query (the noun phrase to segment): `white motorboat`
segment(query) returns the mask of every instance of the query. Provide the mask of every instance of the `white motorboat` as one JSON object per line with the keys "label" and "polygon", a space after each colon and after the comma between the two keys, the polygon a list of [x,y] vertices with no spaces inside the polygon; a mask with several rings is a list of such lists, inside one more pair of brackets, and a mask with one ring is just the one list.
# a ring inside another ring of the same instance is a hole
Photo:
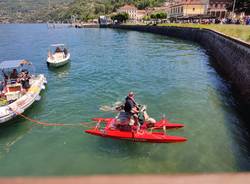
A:
{"label": "white motorboat", "polygon": [[32,63],[26,60],[10,60],[8,61],[4,61],[0,63],[0,68],[2,72],[3,77],[3,81],[1,81],[0,88],[0,124],[8,121],[12,119],[19,114],[22,113],[36,101],[40,101],[40,93],[42,89],[45,89],[45,84],[47,83],[46,79],[43,74],[36,75],[32,74],[32,69],[34,70]]}
{"label": "white motorboat", "polygon": [[[58,67],[62,66],[66,64],[70,61],[70,54],[68,50],[64,44],[55,44],[51,45],[49,50],[48,53],[47,64],[50,66],[54,67]],[[54,51],[51,50],[53,49]]]}

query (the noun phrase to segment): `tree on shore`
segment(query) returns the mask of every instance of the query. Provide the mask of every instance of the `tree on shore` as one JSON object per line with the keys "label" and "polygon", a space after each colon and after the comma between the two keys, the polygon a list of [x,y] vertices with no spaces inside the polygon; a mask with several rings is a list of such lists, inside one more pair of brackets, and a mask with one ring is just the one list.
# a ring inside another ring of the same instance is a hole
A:
{"label": "tree on shore", "polygon": [[143,20],[146,21],[150,20],[150,16],[147,15],[143,17]]}
{"label": "tree on shore", "polygon": [[[148,7],[154,7],[163,5],[166,1],[167,0],[133,0],[133,1],[135,5],[138,9],[144,9]],[[124,0],[125,4],[126,2],[126,0]],[[130,1],[128,0],[127,0],[128,3]]]}
{"label": "tree on shore", "polygon": [[[240,13],[240,12],[244,12],[249,15],[250,15],[250,0],[236,0],[235,3],[235,12]],[[227,9],[230,11],[234,10],[233,9],[233,3],[231,3],[230,6],[229,5]]]}
{"label": "tree on shore", "polygon": [[114,22],[115,20],[118,21],[118,23],[126,22],[129,18],[129,15],[126,13],[118,13],[118,14],[111,16],[111,18]]}
{"label": "tree on shore", "polygon": [[127,4],[131,4],[135,5],[139,9],[144,9],[149,7],[153,7],[160,6],[164,4],[166,0],[50,0],[51,7],[48,9],[48,0],[25,0],[0,0],[0,14],[1,10],[5,16],[11,21],[30,22],[41,21],[45,22],[50,21],[64,21],[70,22],[73,16],[79,21],[86,21],[89,19],[97,18],[101,15],[109,15],[117,11],[117,9]]}
{"label": "tree on shore", "polygon": [[163,12],[161,12],[159,13],[152,14],[151,13],[150,18],[155,19],[166,19],[167,18],[167,14]]}

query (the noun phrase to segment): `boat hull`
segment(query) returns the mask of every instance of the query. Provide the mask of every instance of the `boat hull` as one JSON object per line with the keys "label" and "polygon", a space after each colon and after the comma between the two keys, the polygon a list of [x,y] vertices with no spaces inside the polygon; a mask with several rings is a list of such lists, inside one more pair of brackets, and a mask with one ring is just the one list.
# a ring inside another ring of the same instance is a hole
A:
{"label": "boat hull", "polygon": [[38,76],[33,79],[32,78],[32,83],[26,94],[21,97],[14,102],[8,105],[0,107],[0,124],[2,124],[12,119],[16,116],[17,116],[17,113],[21,113],[25,111],[28,108],[36,101],[40,99],[40,95],[41,90],[45,89],[45,85],[47,82],[45,77],[43,76],[45,75],[38,75]]}
{"label": "boat hull", "polygon": [[183,142],[187,140],[186,138],[178,136],[175,136],[167,135],[161,132],[149,132],[144,130],[137,132],[130,131],[110,130],[101,130],[97,128],[94,128],[92,129],[84,131],[89,134],[106,138],[119,139],[131,141],[136,142],[158,143],[172,143]]}
{"label": "boat hull", "polygon": [[70,53],[68,53],[67,57],[63,59],[55,61],[56,60],[52,60],[49,58],[48,57],[47,62],[48,66],[53,67],[59,67],[64,65],[68,63],[69,63],[70,59]]}

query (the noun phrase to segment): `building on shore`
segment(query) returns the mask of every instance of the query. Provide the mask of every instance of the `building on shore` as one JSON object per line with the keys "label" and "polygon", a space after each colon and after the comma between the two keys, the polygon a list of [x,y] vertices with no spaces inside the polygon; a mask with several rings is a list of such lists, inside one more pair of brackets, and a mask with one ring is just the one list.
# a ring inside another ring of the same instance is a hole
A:
{"label": "building on shore", "polygon": [[118,9],[117,8],[117,13],[127,13],[129,16],[129,20],[132,21],[142,21],[145,16],[149,16],[154,13],[161,12],[166,12],[166,8],[168,7],[164,6],[158,7],[146,8],[145,10],[141,10],[137,9],[138,8],[133,5],[128,5],[128,4],[123,6]]}
{"label": "building on shore", "polygon": [[118,9],[117,8],[117,13],[127,13],[129,15],[129,19],[132,20],[137,20],[138,9],[133,5],[127,5],[129,4],[125,5],[121,7]]}
{"label": "building on shore", "polygon": [[233,0],[169,0],[167,3],[167,13],[169,18],[174,18],[178,19],[179,18],[200,17],[223,18],[228,17],[229,13],[226,8],[231,4],[233,3]]}
{"label": "building on shore", "polygon": [[145,10],[137,10],[137,14],[136,19],[138,21],[144,20],[142,19],[147,15],[147,11]]}
{"label": "building on shore", "polygon": [[156,7],[146,8],[145,11],[145,15],[149,16],[150,15],[156,13],[165,12],[166,14],[167,10],[167,6],[163,5],[165,6]]}
{"label": "building on shore", "polygon": [[233,0],[169,0],[163,5],[165,6],[157,7],[147,8],[144,10],[138,10],[136,6],[128,4],[125,5],[121,7],[117,10],[117,13],[127,13],[129,16],[129,20],[132,21],[140,21],[142,20],[144,16],[149,16],[154,13],[159,12],[166,12],[169,19],[172,20],[178,19],[207,18],[219,18],[219,19],[227,17],[229,13],[226,8],[232,4]]}
{"label": "building on shore", "polygon": [[172,2],[168,5],[167,12],[169,18],[181,18],[194,16],[205,15],[207,14],[208,0],[177,0]]}
{"label": "building on shore", "polygon": [[220,18],[224,18],[228,16],[229,14],[229,13],[226,8],[231,4],[234,2],[231,0],[209,0],[208,12],[208,16],[209,15],[213,17]]}

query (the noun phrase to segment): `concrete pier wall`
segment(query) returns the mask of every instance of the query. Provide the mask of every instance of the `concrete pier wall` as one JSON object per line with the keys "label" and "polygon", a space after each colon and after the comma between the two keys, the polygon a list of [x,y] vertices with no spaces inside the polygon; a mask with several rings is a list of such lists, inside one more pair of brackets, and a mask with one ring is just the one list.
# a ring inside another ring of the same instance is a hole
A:
{"label": "concrete pier wall", "polygon": [[214,31],[206,29],[188,28],[177,27],[157,26],[151,26],[129,25],[113,25],[112,28],[125,29],[139,31],[154,33],[193,41],[198,43],[208,50],[211,55],[215,58],[216,64],[220,70],[221,70],[232,83],[234,88],[237,92],[237,96],[240,98],[241,104],[249,106],[250,104],[250,44],[235,39]]}

